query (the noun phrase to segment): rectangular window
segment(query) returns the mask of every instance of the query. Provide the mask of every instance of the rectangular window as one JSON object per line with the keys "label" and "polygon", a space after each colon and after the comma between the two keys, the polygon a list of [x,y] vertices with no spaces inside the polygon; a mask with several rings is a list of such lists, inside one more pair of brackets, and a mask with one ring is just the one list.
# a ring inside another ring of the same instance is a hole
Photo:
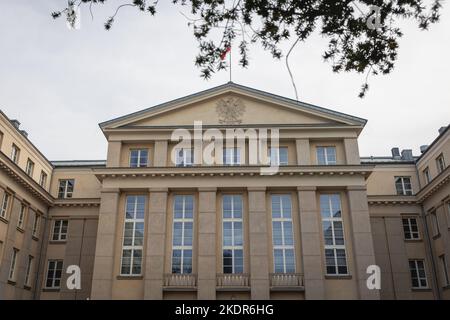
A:
{"label": "rectangular window", "polygon": [[288,148],[286,147],[280,147],[278,148],[270,148],[269,150],[270,154],[269,152],[270,161],[271,165],[288,165]]}
{"label": "rectangular window", "polygon": [[25,215],[26,217],[27,206],[25,204],[21,204],[21,206],[18,219],[17,227],[21,229],[23,229],[24,225]]}
{"label": "rectangular window", "polygon": [[43,171],[41,171],[40,179],[39,183],[41,187],[45,188],[46,187],[47,179],[47,174]]}
{"label": "rectangular window", "polygon": [[8,275],[8,280],[13,281],[15,281],[16,267],[17,258],[19,250],[15,248],[13,248],[13,252],[12,253],[10,267]]}
{"label": "rectangular window", "polygon": [[420,239],[419,231],[418,230],[417,219],[415,218],[403,218],[402,221],[403,222],[404,238],[406,240],[415,240]]}
{"label": "rectangular window", "polygon": [[448,272],[448,266],[447,262],[446,257],[445,255],[441,255],[439,258],[442,272],[442,278],[443,286],[445,287],[450,285],[450,280]]}
{"label": "rectangular window", "polygon": [[432,236],[435,237],[439,235],[440,234],[440,230],[438,220],[436,213],[436,211],[432,211],[430,214],[431,223],[432,227]]}
{"label": "rectangular window", "polygon": [[428,288],[427,278],[425,269],[424,260],[409,260],[409,265],[411,277],[411,280],[412,288]]}
{"label": "rectangular window", "polygon": [[33,224],[32,235],[34,237],[38,237],[39,228],[40,222],[40,217],[38,213],[36,212],[34,216],[34,220]]}
{"label": "rectangular window", "polygon": [[73,194],[74,186],[74,180],[72,179],[62,179],[64,180],[59,180],[59,184],[58,197],[60,199],[68,198],[72,198]]}
{"label": "rectangular window", "polygon": [[223,237],[223,273],[243,273],[243,217],[242,213],[243,209],[242,195],[224,195],[222,201],[222,215]]}
{"label": "rectangular window", "polygon": [[25,277],[24,284],[25,286],[30,287],[31,285],[31,274],[33,266],[33,256],[28,256],[28,260],[27,264]]}
{"label": "rectangular window", "polygon": [[19,161],[20,154],[20,150],[14,143],[12,146],[11,156],[11,160],[15,163],[17,164]]}
{"label": "rectangular window", "polygon": [[193,241],[194,210],[194,197],[191,195],[177,195],[174,197],[173,214],[172,250],[172,273],[188,274],[192,273],[192,263]]}
{"label": "rectangular window", "polygon": [[60,287],[63,268],[63,260],[49,260],[48,263],[47,275],[46,280],[46,288],[57,289],[61,288]]}
{"label": "rectangular window", "polygon": [[146,167],[148,166],[148,162],[149,156],[148,149],[134,149],[130,150],[130,167]]}
{"label": "rectangular window", "polygon": [[27,161],[26,170],[27,175],[32,176],[33,176],[34,168],[34,162],[32,160],[28,159]]}
{"label": "rectangular window", "polygon": [[126,199],[125,221],[124,226],[123,246],[121,266],[121,275],[130,275],[134,276],[142,274],[142,260],[144,236],[145,207],[146,203],[146,197],[143,195],[129,195]]}
{"label": "rectangular window", "polygon": [[348,275],[348,269],[346,257],[346,251],[341,207],[340,194],[322,194],[320,197],[320,208],[321,212],[324,241],[326,268],[327,275]]}
{"label": "rectangular window", "polygon": [[2,200],[2,204],[0,210],[0,217],[4,218],[5,220],[7,217],[7,216],[9,205],[10,198],[11,196],[7,193],[5,192]]}
{"label": "rectangular window", "polygon": [[291,195],[271,195],[272,225],[272,236],[273,248],[274,270],[275,273],[294,273],[296,269],[293,231],[292,214],[292,210]]}
{"label": "rectangular window", "polygon": [[431,176],[428,166],[427,168],[423,170],[423,172],[424,178],[426,183],[429,183],[432,179],[431,180]]}
{"label": "rectangular window", "polygon": [[223,151],[223,164],[226,165],[240,165],[240,148],[225,148]]}
{"label": "rectangular window", "polygon": [[55,220],[54,222],[52,240],[55,241],[64,241],[67,239],[68,221],[69,220]]}
{"label": "rectangular window", "polygon": [[194,161],[194,150],[190,148],[184,148],[180,149],[177,149],[176,152],[177,157],[176,158],[176,166],[192,166]]}
{"label": "rectangular window", "polygon": [[444,171],[446,167],[443,154],[442,154],[436,158],[436,163],[438,172],[440,173]]}
{"label": "rectangular window", "polygon": [[336,165],[337,161],[336,154],[336,148],[334,147],[317,147],[317,161],[318,165]]}
{"label": "rectangular window", "polygon": [[412,188],[411,181],[410,177],[395,177],[395,185],[397,193],[397,195],[412,195],[413,193]]}

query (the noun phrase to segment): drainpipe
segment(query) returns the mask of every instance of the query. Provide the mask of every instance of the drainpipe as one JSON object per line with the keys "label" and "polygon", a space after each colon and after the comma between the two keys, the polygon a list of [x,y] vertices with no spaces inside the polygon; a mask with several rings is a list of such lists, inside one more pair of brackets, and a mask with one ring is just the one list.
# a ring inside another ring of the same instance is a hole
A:
{"label": "drainpipe", "polygon": [[[432,280],[433,284],[436,289],[435,292],[437,301],[438,300],[442,300],[441,293],[441,291],[439,287],[439,283],[437,277],[438,272],[437,269],[432,246],[431,243],[432,240],[429,233],[428,224],[423,203],[420,203],[421,211],[422,216],[424,225],[425,241],[428,247],[429,254],[432,267]],[[418,164],[414,163],[419,189],[420,190],[422,189],[420,181],[420,178],[418,170],[417,165]]]}
{"label": "drainpipe", "polygon": [[[43,215],[42,217],[44,221],[43,232],[41,238],[41,243],[39,251],[39,255],[35,280],[33,298],[33,300],[36,300],[39,288],[38,285],[40,278],[39,276],[41,267],[41,263],[44,245],[45,240],[49,240],[45,237],[48,221],[48,216],[47,218]],[[47,216],[48,214],[49,207],[47,210]]]}

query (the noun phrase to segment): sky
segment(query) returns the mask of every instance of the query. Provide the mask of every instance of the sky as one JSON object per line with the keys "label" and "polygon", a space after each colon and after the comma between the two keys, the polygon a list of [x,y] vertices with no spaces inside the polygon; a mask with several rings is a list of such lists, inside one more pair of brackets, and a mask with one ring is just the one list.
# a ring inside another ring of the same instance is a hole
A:
{"label": "sky", "polygon": [[[110,5],[94,7],[94,21],[86,8],[82,10],[80,30],[68,30],[64,18],[53,20],[50,13],[63,7],[64,0],[0,0],[0,108],[12,119],[18,119],[32,142],[51,160],[106,159],[107,142],[99,128],[98,123],[225,83],[230,79],[226,71],[216,74],[208,81],[203,80],[193,62],[199,49],[180,7],[161,1],[156,17],[141,13],[133,8],[122,8],[111,31],[104,31],[103,24],[122,1],[110,0]],[[363,100],[357,97],[365,75],[333,73],[329,64],[323,61],[322,55],[328,42],[317,34],[299,45],[291,55],[290,61],[301,101],[364,118],[369,120],[359,138],[360,155],[365,156],[390,155],[390,148],[411,149],[418,156],[420,145],[429,144],[437,137],[439,128],[450,123],[450,3],[445,0],[440,23],[431,26],[430,31],[420,31],[413,22],[401,22],[404,32],[395,69],[389,75],[369,78],[371,88]],[[291,98],[296,97],[283,59],[278,62],[259,46],[251,47],[249,68],[242,69],[233,63],[233,82]]]}

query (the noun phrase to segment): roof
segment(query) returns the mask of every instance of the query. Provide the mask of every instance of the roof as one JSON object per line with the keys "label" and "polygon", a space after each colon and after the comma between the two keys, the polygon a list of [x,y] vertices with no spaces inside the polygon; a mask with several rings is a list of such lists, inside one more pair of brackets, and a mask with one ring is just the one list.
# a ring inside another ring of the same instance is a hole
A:
{"label": "roof", "polygon": [[399,158],[401,159],[394,159],[393,157],[385,156],[371,156],[369,157],[360,157],[361,163],[364,164],[415,164],[415,161],[416,163],[418,157],[414,157],[413,156],[414,160],[406,160]]}
{"label": "roof", "polygon": [[192,99],[213,94],[218,93],[224,90],[239,90],[253,95],[277,100],[298,108],[302,110],[307,109],[313,111],[343,118],[355,122],[360,125],[364,126],[368,121],[365,119],[350,115],[344,113],[321,107],[315,105],[281,96],[231,82],[221,85],[183,97],[148,108],[123,116],[107,121],[101,123],[98,125],[102,128],[117,122],[131,119],[144,114],[150,111],[156,111],[179,103],[187,102]]}
{"label": "roof", "polygon": [[51,162],[55,168],[59,168],[66,167],[64,168],[71,167],[99,167],[106,166],[106,160],[61,160],[59,161],[53,161]]}
{"label": "roof", "polygon": [[450,125],[447,125],[446,129],[437,136],[433,141],[422,154],[418,157],[417,162],[429,152],[432,148],[440,139],[442,137],[450,130]]}

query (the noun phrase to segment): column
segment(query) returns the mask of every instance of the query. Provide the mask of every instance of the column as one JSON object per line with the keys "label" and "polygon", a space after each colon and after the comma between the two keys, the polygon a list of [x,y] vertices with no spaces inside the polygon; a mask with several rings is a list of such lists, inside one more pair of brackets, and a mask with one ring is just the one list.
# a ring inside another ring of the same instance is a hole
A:
{"label": "column", "polygon": [[376,265],[369,214],[366,190],[364,186],[356,186],[354,187],[347,187],[347,191],[350,210],[350,218],[352,227],[353,253],[355,268],[354,275],[356,279],[359,292],[359,299],[379,299],[379,290],[369,290],[366,283],[368,276],[366,270],[369,265]]}
{"label": "column", "polygon": [[248,188],[249,216],[249,228],[250,250],[250,273],[251,295],[251,299],[256,300],[263,300],[270,299],[269,262],[269,250],[268,227],[267,223],[268,219],[267,215],[268,215],[266,204],[266,187],[256,188]]}
{"label": "column", "polygon": [[359,152],[358,143],[356,138],[348,138],[344,139],[344,147],[346,160],[346,164],[349,165],[359,165],[360,163],[360,159]]}
{"label": "column", "polygon": [[154,148],[154,163],[153,165],[157,167],[162,167],[167,166],[168,146],[168,141],[166,140],[157,140],[159,141],[155,141]]}
{"label": "column", "polygon": [[145,258],[144,293],[144,299],[161,300],[163,296],[164,259],[165,255],[166,231],[167,207],[168,192],[167,188],[156,189],[151,188],[149,195],[149,213],[147,221],[147,242]]}
{"label": "column", "polygon": [[309,139],[297,139],[296,142],[297,162],[298,165],[310,165],[311,163],[310,146]]}
{"label": "column", "polygon": [[117,217],[119,213],[118,207],[120,195],[119,189],[103,189],[101,192],[101,198],[97,236],[94,267],[92,285],[91,299],[112,299],[112,285],[114,274],[114,259],[115,239],[117,224]]}
{"label": "column", "polygon": [[299,210],[300,220],[300,230],[302,250],[302,255],[304,278],[305,294],[305,298],[314,300],[325,299],[325,287],[323,257],[324,253],[321,247],[321,225],[319,215],[319,211],[317,206],[316,191],[316,187],[298,187]]}
{"label": "column", "polygon": [[216,188],[199,188],[198,229],[198,258],[197,262],[198,276],[198,300],[216,299],[216,192]]}
{"label": "column", "polygon": [[110,141],[108,142],[107,161],[107,167],[120,167],[120,163],[121,153],[122,142],[120,141]]}

